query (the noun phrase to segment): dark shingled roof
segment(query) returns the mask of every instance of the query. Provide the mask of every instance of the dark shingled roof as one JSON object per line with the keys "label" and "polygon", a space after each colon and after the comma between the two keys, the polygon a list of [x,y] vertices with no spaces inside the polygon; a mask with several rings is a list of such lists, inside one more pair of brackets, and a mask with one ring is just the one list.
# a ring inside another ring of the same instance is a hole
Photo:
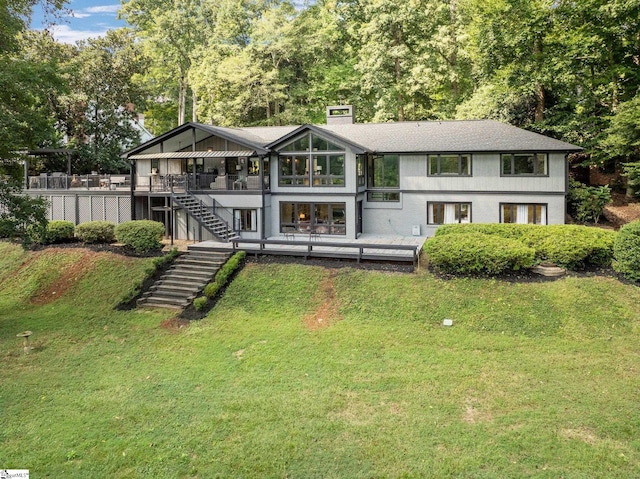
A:
{"label": "dark shingled roof", "polygon": [[171,137],[192,127],[217,135],[222,136],[255,149],[260,154],[276,149],[292,137],[308,129],[320,134],[325,133],[336,141],[346,143],[355,151],[385,153],[418,153],[511,152],[571,152],[582,151],[580,147],[539,134],[493,120],[454,120],[450,121],[420,121],[412,122],[274,126],[236,128],[222,127],[193,123],[183,125],[127,152],[126,155],[140,152],[152,145]]}
{"label": "dark shingled roof", "polygon": [[[414,153],[419,152],[488,152],[511,151],[556,151],[560,152],[581,151],[580,147],[539,134],[493,120],[461,120],[459,121],[431,121],[380,123],[366,123],[323,125],[314,125],[316,129],[325,131],[374,152]],[[283,127],[254,127],[229,129],[239,136],[247,134],[247,138],[255,141],[259,138],[263,139],[262,146],[275,142],[280,138],[294,131],[299,126],[287,126]]]}

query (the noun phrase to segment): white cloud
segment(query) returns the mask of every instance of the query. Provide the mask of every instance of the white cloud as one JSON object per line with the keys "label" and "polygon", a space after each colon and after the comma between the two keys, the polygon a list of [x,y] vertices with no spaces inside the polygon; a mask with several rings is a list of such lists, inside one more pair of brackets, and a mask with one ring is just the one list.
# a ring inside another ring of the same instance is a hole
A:
{"label": "white cloud", "polygon": [[106,27],[101,30],[75,30],[66,25],[55,25],[48,29],[56,40],[62,43],[74,44],[78,41],[96,37],[105,36],[108,29]]}
{"label": "white cloud", "polygon": [[115,13],[119,11],[122,5],[118,4],[114,4],[112,5],[108,5],[89,7],[83,10],[85,11],[85,12],[93,14],[94,13]]}
{"label": "white cloud", "polygon": [[69,16],[73,18],[74,18],[80,19],[89,17],[92,15],[89,13],[71,12]]}

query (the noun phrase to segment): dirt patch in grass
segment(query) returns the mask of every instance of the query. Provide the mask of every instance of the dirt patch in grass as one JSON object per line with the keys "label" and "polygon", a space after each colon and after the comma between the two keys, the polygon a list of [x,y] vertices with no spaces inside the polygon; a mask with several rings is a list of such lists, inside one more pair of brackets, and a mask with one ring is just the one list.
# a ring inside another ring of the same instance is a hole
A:
{"label": "dirt patch in grass", "polygon": [[[35,305],[45,305],[61,297],[81,279],[86,273],[94,268],[100,254],[89,250],[84,250],[82,256],[72,263],[65,264],[58,278],[51,284],[42,289],[38,289],[31,299],[31,303]],[[61,253],[60,249],[50,248],[46,250],[33,255],[32,261],[43,255],[48,255],[53,256]]]}
{"label": "dirt patch in grass", "polygon": [[334,279],[337,273],[335,270],[330,270],[328,276],[323,280],[319,286],[318,294],[322,301],[319,307],[312,313],[306,316],[303,320],[306,327],[310,330],[317,330],[328,327],[343,318],[339,312],[339,304],[336,295],[336,291],[334,283]]}
{"label": "dirt patch in grass", "polygon": [[597,438],[593,432],[585,428],[580,428],[578,429],[563,429],[559,432],[561,436],[567,439],[579,440],[584,442],[590,445],[594,445],[597,441]]}
{"label": "dirt patch in grass", "polygon": [[180,330],[189,326],[189,321],[187,320],[176,317],[164,320],[160,324],[160,328],[164,329],[174,334],[179,332]]}
{"label": "dirt patch in grass", "polygon": [[465,409],[462,416],[462,421],[466,423],[471,424],[491,421],[493,419],[491,414],[487,412],[483,411],[477,407],[478,403],[476,399],[468,399],[465,403]]}

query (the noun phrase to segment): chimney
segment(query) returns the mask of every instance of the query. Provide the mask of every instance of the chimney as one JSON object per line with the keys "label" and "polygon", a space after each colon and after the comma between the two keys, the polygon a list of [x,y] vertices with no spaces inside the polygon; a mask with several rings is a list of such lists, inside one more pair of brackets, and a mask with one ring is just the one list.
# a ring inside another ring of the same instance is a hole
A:
{"label": "chimney", "polygon": [[345,124],[353,124],[355,121],[355,114],[353,105],[340,105],[336,106],[326,106],[326,125]]}

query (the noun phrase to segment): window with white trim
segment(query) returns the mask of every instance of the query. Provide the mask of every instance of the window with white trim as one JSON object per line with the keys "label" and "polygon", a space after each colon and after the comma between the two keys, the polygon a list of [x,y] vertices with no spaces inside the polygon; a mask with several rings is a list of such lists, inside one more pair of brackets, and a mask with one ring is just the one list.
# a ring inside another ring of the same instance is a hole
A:
{"label": "window with white trim", "polygon": [[465,223],[471,223],[471,203],[438,202],[428,202],[427,208],[428,212],[427,224],[442,224]]}
{"label": "window with white trim", "polygon": [[504,203],[500,205],[501,211],[501,222],[504,223],[527,224],[536,224],[543,225],[547,224],[547,204],[526,204]]}

